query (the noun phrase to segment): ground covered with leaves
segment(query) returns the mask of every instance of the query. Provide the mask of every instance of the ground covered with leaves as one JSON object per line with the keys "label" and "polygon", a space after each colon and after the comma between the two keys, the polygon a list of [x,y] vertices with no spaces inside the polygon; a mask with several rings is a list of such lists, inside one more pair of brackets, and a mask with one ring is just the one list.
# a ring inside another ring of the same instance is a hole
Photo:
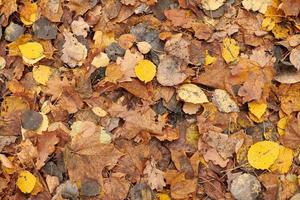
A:
{"label": "ground covered with leaves", "polygon": [[34,200],[93,199],[116,200],[224,199],[251,200],[257,199],[276,200],[300,200],[300,152],[300,0],[87,0],[0,0],[1,27],[0,54],[0,200]]}

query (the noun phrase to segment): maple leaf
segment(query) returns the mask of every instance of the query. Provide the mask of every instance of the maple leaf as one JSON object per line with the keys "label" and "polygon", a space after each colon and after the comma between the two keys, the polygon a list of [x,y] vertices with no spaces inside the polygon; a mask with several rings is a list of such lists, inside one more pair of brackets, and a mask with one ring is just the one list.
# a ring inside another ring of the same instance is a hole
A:
{"label": "maple leaf", "polygon": [[112,168],[118,161],[123,155],[113,144],[101,144],[98,132],[92,132],[82,132],[77,134],[73,137],[71,142],[67,146],[65,152],[66,166],[71,180],[75,182],[87,178],[96,179],[101,185],[102,179],[102,170],[106,167]]}

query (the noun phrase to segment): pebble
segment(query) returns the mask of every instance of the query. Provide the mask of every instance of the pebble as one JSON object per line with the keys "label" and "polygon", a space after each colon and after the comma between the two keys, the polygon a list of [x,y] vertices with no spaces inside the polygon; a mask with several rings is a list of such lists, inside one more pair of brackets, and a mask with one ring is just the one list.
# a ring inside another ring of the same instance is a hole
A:
{"label": "pebble", "polygon": [[233,180],[231,184],[230,191],[236,200],[255,200],[258,196],[261,191],[261,187],[260,183],[255,176],[246,173],[237,177]]}

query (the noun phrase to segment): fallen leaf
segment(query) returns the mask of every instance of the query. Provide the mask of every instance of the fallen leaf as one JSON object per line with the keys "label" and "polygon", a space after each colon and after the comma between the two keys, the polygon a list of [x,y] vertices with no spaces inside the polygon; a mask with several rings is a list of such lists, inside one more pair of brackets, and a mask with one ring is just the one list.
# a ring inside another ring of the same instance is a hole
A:
{"label": "fallen leaf", "polygon": [[38,5],[41,11],[41,14],[50,20],[50,21],[55,22],[60,22],[61,18],[63,14],[62,1],[44,0],[40,0],[38,3]]}
{"label": "fallen leaf", "polygon": [[253,101],[252,102],[248,102],[248,105],[250,113],[254,115],[257,119],[261,119],[261,118],[264,114],[265,113],[267,108],[267,104],[266,103],[262,103]]}
{"label": "fallen leaf", "polygon": [[37,83],[44,85],[46,85],[53,71],[51,67],[44,65],[40,65],[38,66],[33,68],[32,73],[33,73],[33,77]]}
{"label": "fallen leaf", "polygon": [[300,11],[300,1],[298,0],[283,0],[282,3],[281,7],[280,7],[284,12],[286,16],[298,16],[298,15]]}
{"label": "fallen leaf", "polygon": [[187,24],[189,20],[186,10],[176,9],[173,9],[169,10],[165,10],[164,12],[164,16],[165,14],[166,18],[170,20],[174,26],[183,26],[187,25]]}
{"label": "fallen leaf", "polygon": [[156,71],[156,67],[151,61],[147,60],[142,60],[138,61],[135,67],[135,73],[136,75],[139,79],[140,80],[146,83],[150,81],[155,77]]}
{"label": "fallen leaf", "polygon": [[155,189],[159,191],[163,189],[164,186],[166,186],[163,175],[163,171],[160,170],[156,168],[156,163],[152,158],[150,162],[149,160],[146,164],[146,166],[143,172],[144,175],[146,175],[146,179],[148,184],[153,191]]}
{"label": "fallen leaf", "polygon": [[53,193],[57,187],[58,185],[59,187],[59,178],[56,176],[54,176],[46,175],[46,180],[45,180],[46,182],[50,193]]}
{"label": "fallen leaf", "polygon": [[279,155],[280,149],[280,147],[278,143],[269,141],[262,141],[256,143],[251,146],[248,152],[248,160],[250,165],[256,169],[267,169],[275,162]]}
{"label": "fallen leaf", "polygon": [[19,175],[16,184],[20,190],[24,193],[31,193],[33,190],[36,184],[37,180],[36,178],[31,172],[27,171],[22,171]]}
{"label": "fallen leaf", "polygon": [[299,50],[296,48],[295,48],[291,50],[289,58],[290,58],[290,61],[294,66],[297,70],[300,70],[300,50]]}
{"label": "fallen leaf", "polygon": [[216,10],[222,6],[225,2],[224,0],[205,0],[201,1],[201,3],[204,9],[207,10],[212,11]]}
{"label": "fallen leaf", "polygon": [[45,57],[44,52],[43,46],[40,43],[36,42],[27,42],[27,43],[19,45],[18,47],[20,51],[24,61],[29,64],[33,64],[37,62],[43,58]]}
{"label": "fallen leaf", "polygon": [[228,93],[224,90],[218,89],[216,89],[213,94],[213,103],[217,106],[219,111],[222,112],[228,113],[233,112],[239,112],[239,108],[235,101],[233,100],[232,99]]}
{"label": "fallen leaf", "polygon": [[222,56],[226,62],[227,63],[229,63],[237,61],[238,56],[240,51],[240,48],[235,40],[230,38],[226,38],[223,40],[222,51]]}
{"label": "fallen leaf", "polygon": [[137,45],[138,49],[142,54],[146,54],[150,52],[151,48],[151,44],[147,43],[149,42],[143,41],[142,42],[138,42]]}
{"label": "fallen leaf", "polygon": [[103,67],[107,67],[105,66],[109,65],[109,61],[110,61],[106,53],[101,52],[100,54],[96,55],[93,59],[91,64],[97,68]]}
{"label": "fallen leaf", "polygon": [[179,98],[186,102],[196,104],[207,103],[208,101],[208,100],[205,94],[201,89],[201,88],[196,85],[192,84],[185,84],[183,85],[182,85],[178,88],[177,93]]}
{"label": "fallen leaf", "polygon": [[38,139],[37,143],[38,157],[36,163],[36,165],[37,169],[41,169],[45,164],[46,160],[47,160],[49,155],[50,155],[54,152],[55,148],[55,145],[59,142],[59,138],[57,136],[58,133],[60,134],[63,132],[46,132],[41,135],[39,135],[37,139]]}
{"label": "fallen leaf", "polygon": [[256,0],[244,0],[242,1],[242,5],[243,5],[245,9],[254,11],[258,11],[263,14],[265,14],[266,11],[268,6],[271,4],[272,0],[254,1]]}
{"label": "fallen leaf", "polygon": [[65,32],[64,34],[65,42],[63,46],[61,60],[62,58],[62,61],[69,65],[69,66],[73,68],[77,66],[81,66],[84,62],[84,61],[87,56],[87,48],[82,44],[74,37],[72,33],[68,32]]}
{"label": "fallen leaf", "polygon": [[77,18],[79,19],[73,21],[71,25],[71,28],[74,35],[79,36],[87,37],[88,33],[90,27],[89,26],[84,20],[82,17]]}
{"label": "fallen leaf", "polygon": [[295,150],[299,147],[300,137],[299,132],[299,128],[300,120],[298,115],[297,118],[293,118],[290,120],[288,122],[285,129],[285,134],[281,135],[279,139],[280,143],[286,147],[290,148],[294,150]]}
{"label": "fallen leaf", "polygon": [[288,118],[286,117],[284,117],[280,119],[277,123],[277,131],[280,136],[285,134],[285,130],[288,120]]}
{"label": "fallen leaf", "polygon": [[280,146],[279,154],[277,159],[272,165],[270,168],[271,171],[274,172],[279,172],[280,174],[284,174],[288,172],[292,164],[293,160],[293,154],[294,154],[293,150],[290,149],[286,147],[282,146]]}
{"label": "fallen leaf", "polygon": [[216,62],[217,60],[217,58],[213,56],[212,57],[206,49],[205,54],[205,61],[204,62],[205,66],[210,65]]}
{"label": "fallen leaf", "polygon": [[[187,76],[183,71],[181,67],[182,67],[182,61],[175,57],[171,56],[164,55],[160,57],[160,62],[157,69],[157,80],[161,85],[166,86],[172,86],[177,85],[183,82],[187,77]],[[168,77],[172,77],[171,79]]]}
{"label": "fallen leaf", "polygon": [[38,8],[37,3],[31,3],[31,1],[24,1],[24,3],[20,8],[20,12],[19,10],[21,20],[24,24],[25,25],[31,25],[37,20],[38,16]]}

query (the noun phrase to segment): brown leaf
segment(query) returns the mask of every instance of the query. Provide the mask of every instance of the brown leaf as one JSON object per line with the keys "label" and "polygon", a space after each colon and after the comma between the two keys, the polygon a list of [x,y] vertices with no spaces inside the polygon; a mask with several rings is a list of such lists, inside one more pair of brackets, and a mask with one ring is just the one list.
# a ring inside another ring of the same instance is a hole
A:
{"label": "brown leaf", "polygon": [[287,72],[283,72],[279,74],[275,77],[273,78],[277,81],[281,83],[291,84],[300,82],[300,71],[285,71]]}
{"label": "brown leaf", "polygon": [[264,197],[265,200],[271,200],[276,199],[277,195],[278,195],[277,193],[279,186],[279,180],[277,175],[276,174],[268,173],[264,173],[266,174],[261,174],[258,178],[260,182],[262,182],[263,185],[266,189],[267,190],[263,193]]}
{"label": "brown leaf", "polygon": [[300,0],[283,0],[282,3],[281,7],[280,7],[284,12],[286,16],[298,16],[298,15],[300,11]]}
{"label": "brown leaf", "polygon": [[[158,65],[157,74],[157,80],[161,85],[166,86],[172,86],[177,85],[183,82],[187,77],[187,76],[183,71],[182,69],[183,63],[181,60],[173,56],[165,55],[164,55],[160,57],[160,64]],[[172,77],[172,79],[168,78],[171,77]]]}
{"label": "brown leaf", "polygon": [[186,10],[174,9],[170,9],[172,10],[165,10],[164,13],[166,17],[166,18],[170,20],[174,26],[178,26],[185,27],[189,21],[189,18],[188,18]]}
{"label": "brown leaf", "polygon": [[66,165],[70,179],[75,182],[86,178],[97,179],[98,183],[102,185],[102,170],[106,167],[111,167],[115,166],[119,159],[123,154],[111,144],[101,144],[100,141],[98,132],[97,131],[93,133],[89,132],[82,132],[73,137],[72,141],[68,144],[65,151],[65,155]]}
{"label": "brown leaf", "polygon": [[208,40],[211,36],[213,32],[209,25],[202,23],[198,22],[194,22],[193,24],[192,22],[192,29],[193,29],[195,33],[195,37],[201,40],[201,39],[206,40]]}
{"label": "brown leaf", "polygon": [[38,136],[37,145],[38,154],[38,158],[36,162],[37,169],[41,169],[45,164],[45,162],[48,158],[48,156],[52,154],[55,150],[55,145],[59,142],[59,138],[57,136],[58,133],[62,133],[63,132],[58,132],[52,131],[54,132],[45,132],[41,135]]}
{"label": "brown leaf", "polygon": [[300,50],[296,48],[295,48],[291,50],[290,55],[290,61],[299,72],[300,68]]}
{"label": "brown leaf", "polygon": [[128,193],[130,185],[128,181],[123,177],[114,177],[114,175],[111,176],[113,177],[105,178],[104,181],[104,193],[103,200],[121,200],[126,199],[126,197]]}
{"label": "brown leaf", "polygon": [[120,86],[135,96],[141,98],[145,100],[151,101],[153,94],[153,90],[150,84],[152,83],[146,85],[136,79],[132,79],[132,81],[130,82],[124,82],[120,83]]}
{"label": "brown leaf", "polygon": [[65,5],[72,11],[75,11],[77,17],[77,15],[82,15],[90,9],[94,7],[95,5],[94,1],[78,0],[70,0],[72,1],[67,1],[69,2]]}
{"label": "brown leaf", "polygon": [[37,149],[32,143],[29,139],[25,139],[27,140],[22,141],[20,145],[18,147],[20,148],[20,152],[18,153],[17,154],[19,160],[25,165],[32,166],[32,165],[37,157],[38,157],[38,153]]}
{"label": "brown leaf", "polygon": [[189,63],[190,61],[189,44],[190,46],[191,42],[183,37],[182,34],[175,34],[177,35],[173,35],[170,39],[168,39],[165,45],[165,50],[168,54],[178,58],[185,61],[185,63]]}
{"label": "brown leaf", "polygon": [[149,146],[144,144],[134,145],[133,141],[128,141],[123,139],[115,141],[116,147],[122,152],[124,156],[123,156],[119,159],[118,163],[114,169],[112,170],[115,172],[126,174],[126,175],[131,182],[134,183],[138,182],[140,179],[140,177],[143,173],[143,171],[146,165],[146,162],[149,156]]}
{"label": "brown leaf", "polygon": [[50,21],[55,22],[60,22],[61,18],[63,14],[62,3],[62,1],[58,0],[60,1],[44,0],[40,0],[38,3],[39,7],[41,10],[41,14],[45,17],[47,17]]}

